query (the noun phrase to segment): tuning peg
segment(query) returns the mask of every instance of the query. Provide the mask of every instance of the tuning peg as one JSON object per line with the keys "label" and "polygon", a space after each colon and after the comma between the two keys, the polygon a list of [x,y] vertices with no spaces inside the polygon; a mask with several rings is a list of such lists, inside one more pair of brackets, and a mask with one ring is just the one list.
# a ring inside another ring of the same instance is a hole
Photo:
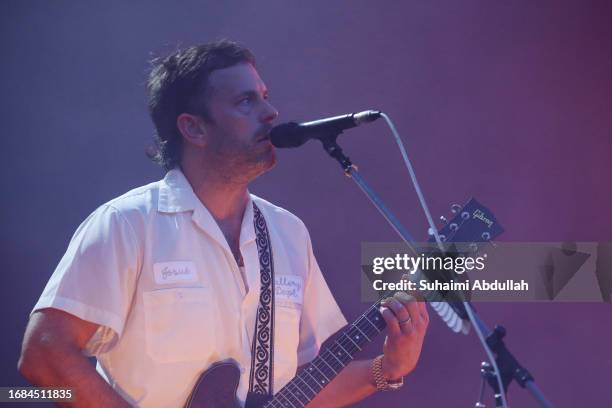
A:
{"label": "tuning peg", "polygon": [[481,236],[484,241],[488,241],[492,238],[491,237],[490,233],[485,231],[485,232],[482,233]]}
{"label": "tuning peg", "polygon": [[442,216],[439,217],[440,221],[444,224],[447,224],[448,223],[448,219],[446,217]]}
{"label": "tuning peg", "polygon": [[451,207],[451,211],[453,214],[457,214],[462,208],[462,206],[457,204],[452,204]]}
{"label": "tuning peg", "polygon": [[[443,234],[439,234],[438,236],[442,242],[446,240],[446,235]],[[432,228],[429,228],[428,231],[428,235],[432,237],[434,236],[434,232]]]}

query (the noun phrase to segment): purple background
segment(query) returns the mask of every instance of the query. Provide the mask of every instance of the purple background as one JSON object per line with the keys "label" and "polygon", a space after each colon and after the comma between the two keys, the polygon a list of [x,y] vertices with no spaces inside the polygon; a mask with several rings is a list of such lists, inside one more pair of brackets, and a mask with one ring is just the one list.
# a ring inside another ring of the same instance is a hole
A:
{"label": "purple background", "polygon": [[[26,384],[14,369],[28,314],[80,222],[100,204],[132,188],[160,178],[163,173],[144,157],[153,130],[145,108],[143,86],[149,54],[225,36],[244,42],[258,55],[258,67],[284,120],[305,120],[371,108],[384,109],[394,120],[404,139],[434,216],[448,213],[449,204],[474,196],[492,209],[507,231],[501,239],[508,241],[610,240],[612,229],[610,218],[612,71],[612,6],[610,2],[502,1],[381,2],[361,1],[175,2],[44,2],[4,0],[0,6],[1,53],[0,76],[0,129],[3,159],[1,233],[3,335],[0,344],[0,386]],[[360,242],[397,239],[352,182],[346,178],[315,142],[298,150],[280,151],[278,168],[256,181],[251,191],[295,212],[309,226],[318,259],[345,315],[350,319],[366,308],[359,300]],[[485,304],[478,309],[487,323],[502,323],[510,330],[507,343],[557,407],[610,406],[612,316],[610,304]],[[402,392],[376,395],[358,406],[473,406],[479,387],[478,368],[484,354],[474,334],[467,337],[451,333],[432,311],[432,321],[420,363]],[[346,152],[415,236],[424,238],[426,225],[399,154],[383,121],[352,131],[341,139]],[[528,394],[513,384],[508,398],[514,407],[535,406]],[[369,356],[380,353],[380,342],[367,350]]]}

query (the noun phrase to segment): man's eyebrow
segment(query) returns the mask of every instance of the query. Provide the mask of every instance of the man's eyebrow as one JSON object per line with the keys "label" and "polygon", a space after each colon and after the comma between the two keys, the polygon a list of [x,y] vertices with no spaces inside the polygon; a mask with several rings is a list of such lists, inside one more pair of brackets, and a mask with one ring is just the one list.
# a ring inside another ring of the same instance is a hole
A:
{"label": "man's eyebrow", "polygon": [[[255,97],[259,95],[259,92],[255,90],[246,90],[248,91],[244,91],[235,96],[236,100],[237,99],[248,96],[249,97]],[[266,89],[264,89],[263,93],[264,97],[267,97],[269,94],[268,90]]]}

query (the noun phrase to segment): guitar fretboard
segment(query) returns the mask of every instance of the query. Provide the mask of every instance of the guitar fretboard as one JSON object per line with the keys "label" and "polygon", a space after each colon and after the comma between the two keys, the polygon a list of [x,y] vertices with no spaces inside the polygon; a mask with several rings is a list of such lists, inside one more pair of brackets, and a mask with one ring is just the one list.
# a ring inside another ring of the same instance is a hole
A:
{"label": "guitar fretboard", "polygon": [[324,348],[314,360],[310,363],[295,377],[278,392],[264,407],[272,407],[300,408],[305,406],[326,386],[353,360],[355,355],[369,343],[387,326],[378,309],[381,303],[377,302],[373,305],[353,323],[345,327],[332,344]]}

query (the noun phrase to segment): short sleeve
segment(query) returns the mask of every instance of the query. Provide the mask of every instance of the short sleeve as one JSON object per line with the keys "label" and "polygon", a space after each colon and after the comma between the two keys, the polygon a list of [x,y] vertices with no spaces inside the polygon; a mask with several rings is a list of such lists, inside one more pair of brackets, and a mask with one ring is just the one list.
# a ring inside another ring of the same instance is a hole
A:
{"label": "short sleeve", "polygon": [[[116,209],[109,205],[103,205],[91,214],[78,228],[71,240],[66,252],[57,266],[32,312],[45,308],[53,308],[62,310],[84,320],[100,325],[95,337],[103,338],[105,343],[112,344],[120,337],[129,311],[140,266],[140,252],[139,243],[132,227],[124,216]],[[96,348],[101,348],[99,343]]]}
{"label": "short sleeve", "polygon": [[341,328],[345,326],[347,322],[330,291],[314,256],[310,239],[308,239],[308,249],[309,273],[305,287],[304,294],[304,300],[300,328],[300,340],[298,348],[298,366],[308,363],[317,356],[322,343]]}

